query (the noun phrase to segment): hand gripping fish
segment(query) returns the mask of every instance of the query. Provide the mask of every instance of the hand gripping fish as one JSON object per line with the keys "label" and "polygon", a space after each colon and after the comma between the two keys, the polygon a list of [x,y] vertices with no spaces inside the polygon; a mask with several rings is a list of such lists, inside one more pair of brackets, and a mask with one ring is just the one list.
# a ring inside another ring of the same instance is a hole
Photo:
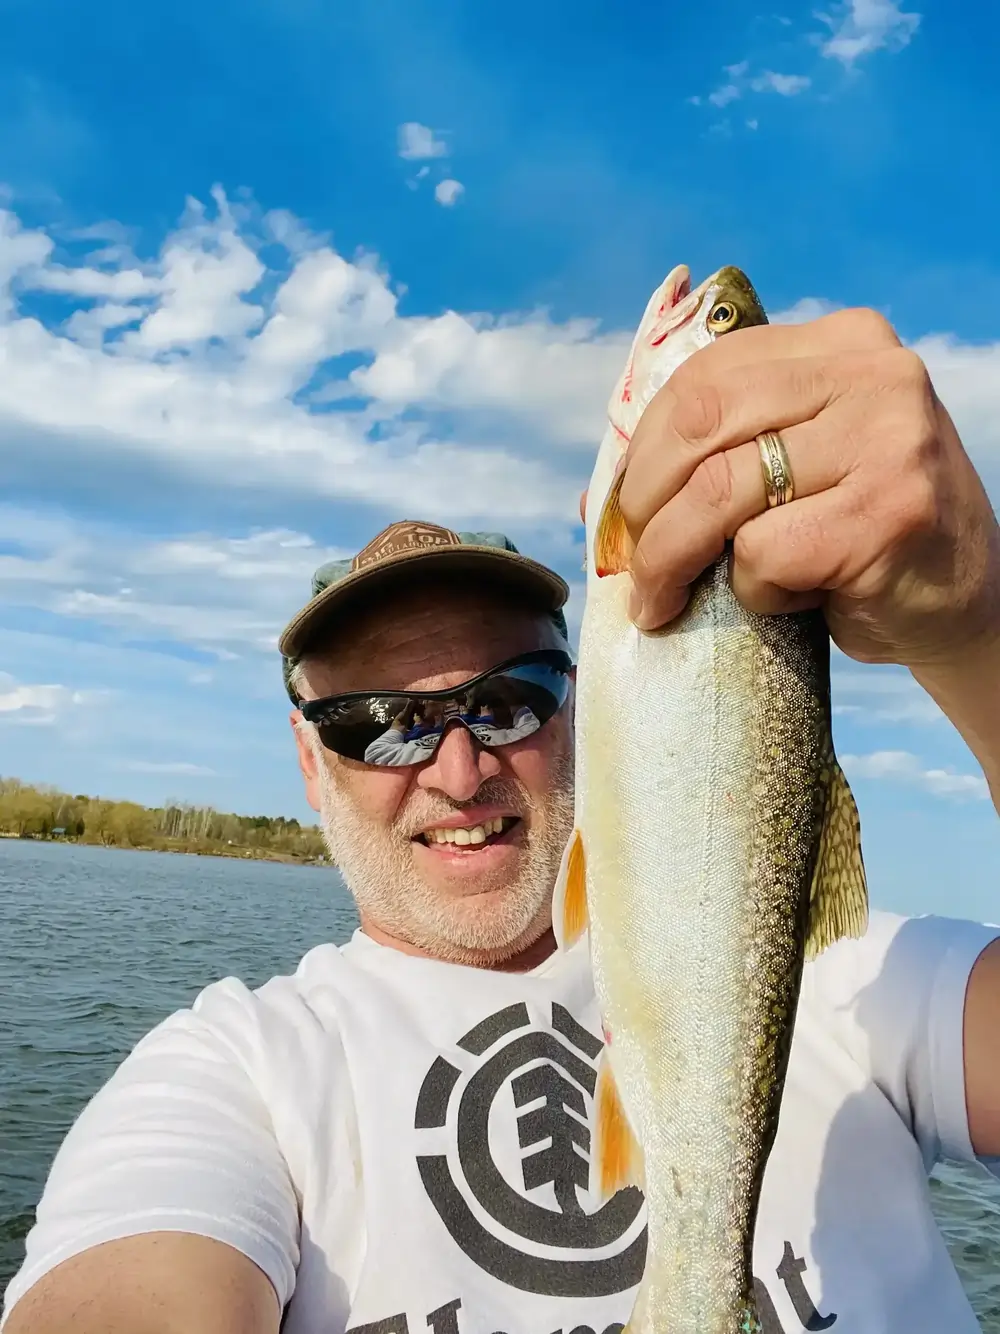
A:
{"label": "hand gripping fish", "polygon": [[765,617],[745,611],[732,594],[725,555],[697,581],[685,612],[662,632],[640,633],[627,617],[629,543],[620,512],[617,467],[644,407],[686,357],[728,331],[767,321],[750,281],[737,268],[723,268],[693,292],[684,267],[674,270],[650,300],[614,396],[587,501],[587,591],[578,662],[576,828],[564,855],[554,906],[556,938],[565,949],[587,932],[606,1037],[597,1084],[590,1188],[599,1202],[632,1183],[645,1191],[648,1226],[647,1261],[628,1330],[634,1334],[751,1334],[762,1330],[753,1296],[752,1243],[763,1175],[775,1136],[804,962],[839,938],[864,934],[868,911],[857,808],[832,746],[828,632],[820,611]]}

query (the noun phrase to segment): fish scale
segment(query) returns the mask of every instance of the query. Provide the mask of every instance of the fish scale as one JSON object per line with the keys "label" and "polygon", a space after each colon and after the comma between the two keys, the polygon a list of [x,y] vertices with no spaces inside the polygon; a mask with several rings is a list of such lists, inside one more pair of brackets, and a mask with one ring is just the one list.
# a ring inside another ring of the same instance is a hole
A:
{"label": "fish scale", "polygon": [[621,461],[639,418],[657,390],[687,357],[725,331],[767,320],[749,280],[735,268],[721,270],[692,292],[686,268],[675,270],[651,297],[609,408],[609,424],[594,469],[587,500],[587,595],[578,656],[576,826],[564,859],[553,910],[557,939],[566,948],[587,929],[606,1037],[598,1073],[591,1157],[595,1206],[628,1184],[645,1190],[648,1227],[647,1261],[628,1329],[633,1334],[753,1334],[761,1328],[753,1300],[752,1250],[760,1188],[777,1125],[804,960],[843,934],[861,935],[868,918],[857,809],[834,757],[830,728],[828,632],[818,611],[766,618],[745,611],[732,593],[725,556],[697,581],[684,613],[662,632],[641,633],[627,616],[629,542],[620,511]]}

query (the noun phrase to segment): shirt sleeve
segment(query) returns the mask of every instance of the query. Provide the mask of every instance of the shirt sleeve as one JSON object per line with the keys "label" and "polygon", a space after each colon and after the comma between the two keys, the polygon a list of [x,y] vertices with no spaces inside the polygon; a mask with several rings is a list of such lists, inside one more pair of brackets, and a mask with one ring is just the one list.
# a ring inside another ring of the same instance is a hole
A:
{"label": "shirt sleeve", "polygon": [[[964,1006],[969,976],[982,951],[1000,935],[998,928],[967,921],[931,916],[908,918],[873,911],[867,935],[860,941],[842,940],[831,947],[813,965],[811,983],[843,1045],[884,1094],[916,1139],[928,1170],[940,1158],[977,1162],[969,1134],[964,1071]],[[991,1171],[1000,1176],[1000,1160],[977,1159]]]}
{"label": "shirt sleeve", "polygon": [[227,979],[204,990],[191,1008],[174,1014],[145,1037],[79,1115],[55,1157],[26,1246],[26,1260],[6,1291],[4,1321],[15,1303],[46,1273],[68,1258],[103,1242],[152,1231],[178,1231],[202,1235],[231,1245],[254,1261],[270,1280],[283,1309],[293,1292],[298,1258],[298,1201],[254,1075],[261,1044],[257,1018],[258,998],[235,979]]}

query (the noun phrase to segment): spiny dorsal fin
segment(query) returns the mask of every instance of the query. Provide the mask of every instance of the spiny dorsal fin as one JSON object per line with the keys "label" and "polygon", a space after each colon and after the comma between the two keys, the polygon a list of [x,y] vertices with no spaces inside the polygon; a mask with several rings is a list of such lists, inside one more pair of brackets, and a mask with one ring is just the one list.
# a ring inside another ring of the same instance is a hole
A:
{"label": "spiny dorsal fin", "polygon": [[856,804],[846,778],[834,754],[831,740],[827,760],[828,775],[826,804],[811,892],[810,914],[805,953],[806,959],[814,959],[835,941],[847,937],[859,938],[865,934],[868,922],[868,893],[860,839],[860,819]]}
{"label": "spiny dorsal fin", "polygon": [[595,532],[594,549],[594,562],[596,574],[600,577],[628,571],[632,552],[632,545],[620,506],[620,496],[626,469],[620,468],[605,499]]}
{"label": "spiny dorsal fin", "polygon": [[606,1046],[599,1057],[594,1102],[594,1129],[591,1150],[591,1192],[601,1204],[620,1190],[632,1184],[645,1191],[645,1174],[643,1153],[626,1113],[612,1070],[608,1050]]}
{"label": "spiny dorsal fin", "polygon": [[563,855],[562,862],[554,893],[552,910],[553,928],[557,943],[561,949],[568,949],[582,936],[589,926],[589,916],[586,894],[586,864],[584,844],[579,830],[574,829]]}

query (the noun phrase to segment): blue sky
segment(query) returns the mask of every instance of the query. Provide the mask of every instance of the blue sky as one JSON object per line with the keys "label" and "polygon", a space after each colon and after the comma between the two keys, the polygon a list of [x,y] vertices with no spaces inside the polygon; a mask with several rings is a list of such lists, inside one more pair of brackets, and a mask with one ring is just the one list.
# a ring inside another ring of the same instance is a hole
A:
{"label": "blue sky", "polygon": [[[635,3],[627,26],[608,4],[323,3],[107,3],[95,14],[60,0],[0,0],[0,743],[0,773],[152,803],[173,797],[249,812],[304,814],[273,641],[323,558],[353,551],[393,518],[412,517],[501,530],[580,586],[581,534],[575,510],[602,431],[604,405],[649,292],[678,261],[700,275],[731,261],[748,269],[772,315],[795,320],[841,304],[877,306],[923,354],[995,499],[1000,495],[1000,257],[995,238],[1000,91],[982,56],[1000,44],[1000,19],[992,7],[895,0],[753,8],[732,0],[687,6]],[[903,670],[864,668],[836,659],[837,742],[861,804],[874,901],[896,908],[996,916],[1000,829],[972,757]]]}

